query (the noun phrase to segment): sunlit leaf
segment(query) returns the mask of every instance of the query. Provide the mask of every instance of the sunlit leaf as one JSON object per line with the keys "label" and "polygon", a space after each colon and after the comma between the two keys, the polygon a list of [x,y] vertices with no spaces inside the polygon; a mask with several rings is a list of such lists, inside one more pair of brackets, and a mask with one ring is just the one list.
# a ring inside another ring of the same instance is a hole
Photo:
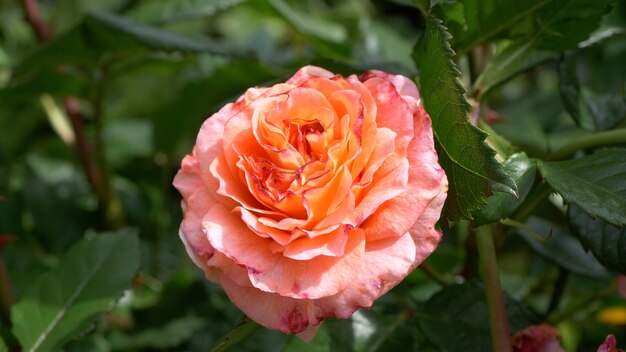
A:
{"label": "sunlit leaf", "polygon": [[516,185],[505,172],[503,166],[494,158],[495,152],[484,143],[486,134],[469,123],[468,118],[470,107],[465,98],[465,91],[458,80],[459,72],[452,59],[454,54],[448,43],[450,36],[440,20],[428,15],[426,32],[416,46],[414,53],[414,58],[420,71],[419,79],[423,104],[432,119],[439,160],[445,170],[449,180],[449,192],[443,212],[443,219],[454,221],[460,219],[471,219],[471,213],[487,202],[485,198],[495,190],[516,193]]}
{"label": "sunlit leaf", "polygon": [[474,213],[475,220],[473,224],[476,227],[496,222],[511,215],[524,200],[535,183],[537,169],[534,161],[530,160],[524,153],[519,153],[511,156],[504,164],[505,169],[518,186],[518,197],[507,193],[496,193],[487,199],[487,204]]}

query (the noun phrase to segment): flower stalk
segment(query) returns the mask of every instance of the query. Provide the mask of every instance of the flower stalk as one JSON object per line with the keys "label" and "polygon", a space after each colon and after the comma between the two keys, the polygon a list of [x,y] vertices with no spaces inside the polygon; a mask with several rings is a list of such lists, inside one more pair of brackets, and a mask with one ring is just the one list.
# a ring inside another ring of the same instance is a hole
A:
{"label": "flower stalk", "polygon": [[476,240],[479,256],[479,264],[484,283],[488,309],[488,313],[494,350],[501,352],[511,352],[510,332],[503,293],[500,282],[492,230],[491,225],[476,228]]}
{"label": "flower stalk", "polygon": [[221,352],[229,350],[229,349],[246,338],[258,329],[261,326],[247,317],[244,317],[240,323],[236,326],[215,345],[209,352]]}

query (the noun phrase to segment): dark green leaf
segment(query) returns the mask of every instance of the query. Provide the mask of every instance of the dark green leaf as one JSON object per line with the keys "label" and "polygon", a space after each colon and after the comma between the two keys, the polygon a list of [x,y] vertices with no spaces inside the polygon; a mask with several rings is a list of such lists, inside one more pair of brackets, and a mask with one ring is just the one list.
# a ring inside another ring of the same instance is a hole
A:
{"label": "dark green leaf", "polygon": [[87,327],[97,315],[109,308],[122,291],[129,286],[139,267],[140,261],[138,237],[131,231],[121,231],[116,233],[105,233],[88,240],[83,240],[72,247],[57,267],[52,271],[37,278],[29,289],[12,308],[13,331],[25,351],[57,351],[67,340]]}
{"label": "dark green leaf", "polygon": [[114,330],[108,338],[113,349],[118,350],[160,349],[171,349],[176,347],[191,337],[197,331],[207,326],[207,321],[198,317],[192,316],[182,317],[184,318],[173,319],[162,327],[146,329],[133,335],[125,334]]}
{"label": "dark green leaf", "polygon": [[537,169],[536,164],[523,153],[519,153],[511,156],[504,164],[505,169],[512,179],[516,182],[519,194],[518,197],[505,193],[497,193],[491,196],[487,200],[487,204],[479,209],[474,215],[475,220],[473,225],[476,227],[496,222],[511,215],[524,200],[535,183]]}
{"label": "dark green leaf", "polygon": [[578,207],[574,205],[570,205],[568,212],[568,216],[569,222],[574,234],[576,234],[584,246],[594,254],[597,259],[608,267],[617,270],[623,274],[626,274],[626,227],[619,228],[600,219],[590,217]]}
{"label": "dark green leaf", "polygon": [[549,5],[542,9],[536,18],[532,19],[535,25],[530,32],[531,35],[540,37],[537,44],[538,48],[550,50],[562,50],[576,48],[578,43],[588,38],[591,33],[599,26],[602,16],[608,13],[614,0],[551,0]]}
{"label": "dark green leaf", "polygon": [[471,213],[487,202],[485,198],[495,190],[501,190],[516,194],[515,182],[506,174],[503,167],[494,157],[495,153],[484,141],[486,134],[469,123],[468,118],[470,107],[464,95],[465,91],[458,80],[459,72],[452,59],[454,54],[447,41],[451,38],[446,29],[438,19],[428,15],[426,32],[416,46],[414,53],[414,59],[420,71],[419,79],[424,107],[431,117],[440,163],[445,170],[450,183],[448,196],[443,212],[443,219],[453,221],[464,218],[471,219]]}
{"label": "dark green leaf", "polygon": [[128,14],[131,18],[142,22],[165,23],[184,21],[200,17],[206,17],[210,16],[241,3],[246,0],[179,0],[175,1],[165,0],[153,0],[148,2],[143,2],[137,7],[132,9]]}
{"label": "dark green leaf", "polygon": [[466,28],[461,33],[453,33],[457,39],[455,46],[460,53],[465,53],[477,44],[500,37],[536,37],[536,47],[549,50],[562,50],[575,47],[581,41],[586,39],[592,31],[598,27],[601,17],[609,11],[609,5],[613,0],[523,0],[519,1],[499,0],[469,0],[464,2]]}
{"label": "dark green leaf", "polygon": [[497,52],[494,57],[490,60],[485,68],[474,84],[473,90],[476,94],[485,95],[492,89],[498,86],[519,74],[529,69],[546,61],[556,58],[556,54],[546,51],[537,50],[533,49],[535,42],[532,38],[527,40],[521,40],[513,42],[509,45]]}
{"label": "dark green leaf", "polygon": [[594,257],[591,253],[586,252],[580,242],[568,232],[553,226],[548,222],[539,218],[531,218],[527,225],[541,235],[546,236],[551,233],[551,237],[542,242],[525,232],[519,232],[520,236],[526,241],[533,250],[547,260],[576,274],[592,278],[605,278],[609,275],[606,270]]}
{"label": "dark green leaf", "polygon": [[582,121],[581,118],[579,102],[580,98],[580,86],[576,72],[576,62],[575,53],[569,52],[564,54],[559,62],[558,68],[559,78],[559,91],[565,107],[572,118],[576,121],[578,125],[592,131],[593,127],[590,121]]}
{"label": "dark green leaf", "polygon": [[24,71],[38,67],[50,67],[57,64],[78,63],[93,63],[100,59],[105,53],[119,56],[142,53],[152,50],[170,52],[204,52],[218,54],[237,54],[235,53],[228,53],[221,47],[209,40],[190,37],[132,22],[122,17],[107,13],[94,12],[85,16],[83,20],[74,28],[59,37],[27,59],[22,62],[19,68]]}
{"label": "dark green leaf", "polygon": [[461,54],[466,52],[478,44],[490,40],[508,30],[516,24],[524,19],[533,17],[540,10],[554,0],[522,0],[518,1],[500,0],[468,0],[464,2],[465,20],[466,26],[462,33],[452,33],[455,37],[455,46]]}
{"label": "dark green leaf", "polygon": [[344,44],[348,37],[347,32],[343,25],[325,18],[315,13],[310,12],[292,5],[283,0],[268,0],[272,7],[297,31],[306,37],[309,42],[322,54],[340,59],[347,59],[350,54],[349,46]]}
{"label": "dark green leaf", "polygon": [[[492,348],[486,302],[483,285],[475,280],[463,284],[447,286],[428,300],[417,313],[418,323],[427,338],[443,351],[492,351]],[[539,319],[536,315],[521,303],[505,296],[506,309],[512,334],[526,327],[537,323]]]}
{"label": "dark green leaf", "polygon": [[8,348],[5,343],[3,339],[1,337],[0,340],[0,352],[8,352]]}
{"label": "dark green leaf", "polygon": [[578,159],[558,162],[539,162],[539,168],[543,176],[547,181],[567,202],[575,204],[592,216],[596,216],[618,226],[626,225],[626,149],[612,149],[598,152]]}
{"label": "dark green leaf", "polygon": [[4,88],[0,89],[0,104],[13,104],[38,98],[42,93],[48,93],[53,95],[64,96],[70,95],[79,96],[84,96],[88,89],[87,83],[85,79],[80,79],[74,75],[60,74],[51,70],[34,76],[27,79],[22,82],[16,83]]}
{"label": "dark green leaf", "polygon": [[314,352],[329,351],[347,351],[360,352],[379,351],[384,342],[388,339],[393,332],[406,322],[408,316],[405,311],[395,314],[376,314],[372,312],[364,310],[358,310],[349,320],[329,320],[324,322],[316,334],[315,338],[309,343],[305,343],[296,337],[291,337],[289,342],[283,352],[309,351]]}
{"label": "dark green leaf", "polygon": [[608,92],[597,92],[581,85],[578,78],[576,67],[577,62],[576,53],[569,52],[565,54],[559,64],[559,90],[565,106],[568,112],[579,126],[591,131],[601,131],[609,129],[615,125],[626,117],[626,100],[623,95],[614,91]]}

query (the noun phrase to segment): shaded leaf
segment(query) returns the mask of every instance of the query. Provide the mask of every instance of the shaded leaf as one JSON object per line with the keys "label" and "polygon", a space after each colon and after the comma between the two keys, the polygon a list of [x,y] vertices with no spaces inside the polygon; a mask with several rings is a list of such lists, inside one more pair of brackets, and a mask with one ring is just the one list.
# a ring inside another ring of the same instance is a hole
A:
{"label": "shaded leaf", "polygon": [[113,331],[108,338],[113,349],[120,350],[134,350],[151,348],[156,349],[171,349],[178,346],[182,343],[187,340],[197,331],[207,326],[206,320],[193,316],[188,316],[183,318],[173,319],[163,326],[158,328],[152,328],[144,330],[132,335],[128,334],[124,334],[118,331]]}
{"label": "shaded leaf", "polygon": [[127,14],[132,18],[142,22],[165,23],[169,23],[188,20],[200,17],[207,17],[237,5],[246,0],[180,0],[175,1],[165,0],[153,0],[148,2],[142,2],[140,6],[134,8]]}
{"label": "shaded leaf", "polygon": [[65,34],[60,36],[21,63],[19,69],[23,71],[39,67],[53,66],[57,64],[78,63],[88,64],[97,62],[105,54],[115,54],[119,56],[141,53],[153,50],[171,52],[206,52],[220,55],[225,54],[237,54],[232,52],[226,52],[224,48],[209,40],[189,37],[142,24],[136,23],[122,17],[108,13],[94,12],[85,16],[79,24]]}
{"label": "shaded leaf", "polygon": [[11,313],[13,324],[13,331],[25,351],[56,351],[70,338],[85,329],[97,315],[109,308],[122,291],[129,286],[140,265],[139,244],[137,235],[128,230],[115,233],[106,233],[87,240],[82,240],[72,247],[54,270],[39,277],[12,308]]}
{"label": "shaded leaf", "polygon": [[477,44],[501,37],[515,38],[524,37],[536,37],[536,48],[551,50],[562,50],[576,47],[579,42],[586,39],[592,31],[598,27],[601,17],[609,11],[609,5],[613,0],[523,0],[519,1],[497,0],[469,0],[464,2],[466,27],[459,33],[452,33],[459,39],[454,43],[460,53],[465,53]]}
{"label": "shaded leaf", "polygon": [[306,10],[293,5],[283,0],[269,0],[268,2],[280,16],[298,32],[305,36],[308,42],[318,51],[324,55],[339,59],[349,59],[350,55],[350,47],[345,44],[348,38],[348,34],[346,29],[343,25]]}
{"label": "shaded leaf", "polygon": [[578,125],[590,131],[600,131],[609,129],[615,125],[626,117],[626,100],[624,96],[613,91],[609,92],[596,92],[580,84],[576,69],[577,60],[574,52],[565,53],[558,65],[559,79],[559,90],[565,106],[568,112]]}
{"label": "shaded leaf", "polygon": [[[486,301],[483,285],[476,281],[470,281],[464,284],[447,286],[429,299],[416,314],[419,326],[429,340],[443,351],[493,351],[491,340]],[[505,304],[512,334],[526,327],[538,323],[539,319],[536,314],[522,304],[505,295]]]}
{"label": "shaded leaf", "polygon": [[622,273],[626,273],[626,227],[619,228],[600,219],[595,219],[591,217],[575,205],[571,205],[568,209],[568,219],[573,232],[577,235],[583,245],[594,254],[597,259],[608,267],[617,270]]}
{"label": "shaded leaf", "polygon": [[481,74],[477,79],[473,87],[473,91],[481,95],[485,95],[492,89],[504,83],[519,74],[549,60],[556,58],[556,54],[547,51],[537,50],[533,49],[535,42],[532,38],[527,40],[521,40],[515,41],[497,52],[494,57],[490,59],[487,65]]}
{"label": "shaded leaf", "polygon": [[459,73],[452,59],[454,54],[447,41],[451,38],[446,29],[438,19],[428,15],[426,32],[416,46],[414,52],[414,59],[420,71],[419,79],[424,107],[432,118],[435,143],[441,165],[445,169],[450,184],[442,218],[446,220],[455,221],[462,218],[471,219],[471,213],[487,202],[485,198],[494,191],[507,191],[515,195],[516,189],[515,184],[505,171],[502,165],[494,158],[495,152],[484,141],[486,134],[469,123],[468,118],[470,107],[465,98],[465,91],[458,81]]}
{"label": "shaded leaf", "polygon": [[507,172],[515,182],[519,193],[519,197],[506,193],[497,193],[491,196],[487,200],[487,204],[474,213],[475,222],[472,224],[476,227],[496,222],[511,215],[524,200],[535,183],[537,169],[535,162],[529,159],[524,152],[513,155],[505,161],[504,167]]}
{"label": "shaded leaf", "polygon": [[604,267],[596,260],[592,254],[587,252],[578,240],[568,232],[552,225],[548,221],[534,217],[529,220],[526,224],[538,233],[546,236],[551,232],[551,237],[542,242],[525,232],[519,232],[519,234],[535,252],[547,260],[576,274],[592,278],[605,278],[609,275]]}
{"label": "shaded leaf", "polygon": [[466,0],[464,4],[465,21],[466,25],[463,32],[459,33],[452,33],[455,37],[455,46],[461,55],[466,52],[478,44],[490,40],[508,30],[519,22],[534,15],[553,0],[523,0],[519,1],[499,0]]}
{"label": "shaded leaf", "polygon": [[598,152],[578,159],[558,162],[539,162],[539,169],[546,180],[567,202],[575,204],[592,216],[596,216],[618,226],[626,225],[626,149],[613,149]]}

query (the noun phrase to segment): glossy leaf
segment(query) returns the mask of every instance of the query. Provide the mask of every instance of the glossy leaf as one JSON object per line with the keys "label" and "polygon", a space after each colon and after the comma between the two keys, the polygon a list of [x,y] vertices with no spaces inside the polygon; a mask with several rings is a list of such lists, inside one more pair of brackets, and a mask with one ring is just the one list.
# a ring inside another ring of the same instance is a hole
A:
{"label": "glossy leaf", "polygon": [[[475,281],[471,281],[460,285],[452,285],[444,288],[428,300],[416,314],[419,326],[429,340],[435,344],[441,351],[493,351],[491,340],[486,301],[483,284]],[[526,327],[537,323],[539,319],[536,314],[520,303],[505,295],[506,309],[512,334]]]}
{"label": "glossy leaf", "polygon": [[548,183],[568,202],[576,205],[592,216],[596,216],[618,226],[626,225],[626,149],[613,149],[598,152],[578,159],[556,162],[539,162],[539,170]]}
{"label": "glossy leaf", "polygon": [[568,210],[568,219],[573,232],[577,235],[581,242],[597,259],[608,267],[617,270],[623,274],[626,274],[626,227],[619,228],[600,219],[591,217],[583,211],[577,206],[571,205]]}
{"label": "glossy leaf", "polygon": [[503,167],[495,158],[495,152],[484,141],[486,134],[468,122],[470,107],[465,98],[465,90],[458,81],[459,72],[452,59],[454,54],[449,45],[450,35],[439,19],[428,15],[426,31],[414,50],[414,59],[420,71],[419,79],[424,106],[432,119],[436,147],[439,155],[439,160],[449,179],[449,192],[443,212],[443,219],[452,221],[471,218],[471,213],[484,204],[488,195],[492,194],[494,190],[516,193],[515,183],[506,173]]}
{"label": "glossy leaf", "polygon": [[83,330],[102,312],[108,308],[130,284],[140,265],[139,244],[137,236],[130,231],[121,231],[116,233],[105,233],[88,240],[82,240],[72,247],[55,269],[37,278],[12,309],[11,313],[14,333],[25,351],[57,351],[70,338]]}
{"label": "glossy leaf", "polygon": [[592,278],[605,278],[609,276],[606,270],[591,253],[587,252],[576,238],[568,232],[560,228],[554,226],[545,220],[538,218],[531,218],[527,225],[539,234],[547,237],[544,241],[540,241],[529,234],[523,231],[519,233],[520,235],[534,251],[545,259],[576,274]]}
{"label": "glossy leaf", "polygon": [[505,169],[517,185],[519,197],[506,193],[497,193],[491,196],[487,200],[487,204],[479,209],[474,215],[475,220],[473,224],[476,227],[496,222],[511,215],[525,199],[535,182],[537,170],[535,162],[531,160],[523,153],[513,154],[504,164]]}

